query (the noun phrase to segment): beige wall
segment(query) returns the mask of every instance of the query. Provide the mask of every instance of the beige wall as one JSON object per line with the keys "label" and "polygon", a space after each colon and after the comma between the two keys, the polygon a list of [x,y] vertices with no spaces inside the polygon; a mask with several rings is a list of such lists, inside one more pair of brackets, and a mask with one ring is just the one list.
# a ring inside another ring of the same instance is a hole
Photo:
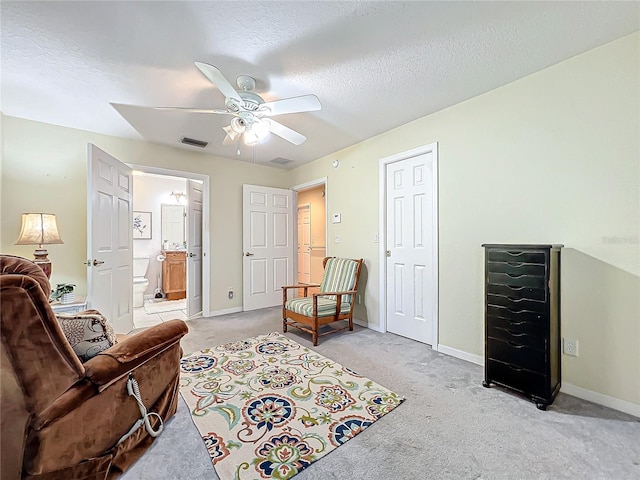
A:
{"label": "beige wall", "polygon": [[[86,195],[86,142],[92,142],[125,162],[183,170],[211,175],[212,310],[241,306],[241,295],[230,301],[225,298],[227,286],[241,292],[241,183],[251,183],[277,187],[291,186],[327,176],[328,214],[341,213],[342,224],[328,224],[328,239],[341,235],[342,243],[328,242],[328,255],[366,258],[361,283],[364,303],[356,306],[356,317],[380,328],[378,245],[372,239],[378,231],[378,159],[437,141],[439,150],[439,294],[440,344],[480,357],[483,349],[483,242],[563,243],[562,276],[562,334],[580,341],[580,358],[563,357],[563,382],[640,405],[640,256],[638,238],[640,227],[640,97],[640,35],[636,33],[483,95],[474,98],[288,172],[236,162],[190,152],[6,117],[2,119],[3,137],[1,251],[31,256],[33,248],[15,246],[21,211],[48,209],[58,215],[64,244],[49,247],[54,266],[53,282],[84,282]],[[331,168],[331,160],[340,159],[340,168]]]}
{"label": "beige wall", "polygon": [[[293,170],[292,184],[300,184],[318,177],[328,176],[328,215],[341,212],[342,224],[329,224],[328,254],[351,257],[362,256],[366,262],[365,306],[356,305],[356,316],[379,328],[378,246],[372,239],[378,228],[378,159],[438,141],[439,161],[439,344],[480,357],[483,352],[483,243],[563,243],[562,276],[562,335],[579,340],[580,358],[563,356],[563,382],[640,405],[640,255],[638,242],[640,211],[640,109],[640,35],[636,33],[483,95],[474,98]],[[330,240],[340,233],[343,242],[336,244]],[[330,166],[334,158],[341,160],[338,169]]]}
{"label": "beige wall", "polygon": [[231,301],[227,297],[227,288],[232,287],[237,293],[242,293],[242,260],[241,211],[243,183],[280,187],[289,187],[288,171],[219,158],[201,153],[151,144],[141,141],[129,140],[4,116],[3,123],[1,222],[0,250],[4,253],[18,254],[32,259],[33,247],[13,245],[19,233],[21,213],[29,211],[48,211],[57,215],[59,228],[64,244],[49,246],[49,256],[53,263],[52,283],[76,282],[80,294],[86,294],[86,268],[83,263],[86,257],[87,143],[92,143],[125,163],[145,165],[202,174],[210,176],[210,216],[208,220],[211,232],[211,311],[241,307],[242,295],[238,294]]}

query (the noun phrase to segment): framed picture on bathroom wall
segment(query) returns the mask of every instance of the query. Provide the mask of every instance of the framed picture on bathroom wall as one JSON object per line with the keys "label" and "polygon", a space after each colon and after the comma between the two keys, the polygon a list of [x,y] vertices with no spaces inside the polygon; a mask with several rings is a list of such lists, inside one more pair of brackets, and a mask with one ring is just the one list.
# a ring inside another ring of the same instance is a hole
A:
{"label": "framed picture on bathroom wall", "polygon": [[152,237],[151,231],[152,231],[152,212],[137,211],[133,211],[133,239],[151,239]]}

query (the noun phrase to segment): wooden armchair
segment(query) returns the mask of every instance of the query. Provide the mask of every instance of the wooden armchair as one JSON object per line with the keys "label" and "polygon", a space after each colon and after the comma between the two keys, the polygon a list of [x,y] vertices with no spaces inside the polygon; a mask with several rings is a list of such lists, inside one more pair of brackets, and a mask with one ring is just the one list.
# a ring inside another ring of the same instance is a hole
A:
{"label": "wooden armchair", "polygon": [[[326,257],[323,262],[324,272],[322,283],[318,285],[301,284],[297,285],[283,286],[283,331],[287,333],[287,327],[291,326],[312,334],[313,346],[318,345],[318,337],[346,329],[353,330],[353,311],[360,273],[363,260],[345,259],[333,257]],[[344,320],[349,321],[347,325],[341,328],[332,328],[324,332],[319,332],[320,327],[330,323]],[[287,299],[289,289],[303,289],[304,297]],[[307,296],[310,287],[320,287],[320,292]]]}

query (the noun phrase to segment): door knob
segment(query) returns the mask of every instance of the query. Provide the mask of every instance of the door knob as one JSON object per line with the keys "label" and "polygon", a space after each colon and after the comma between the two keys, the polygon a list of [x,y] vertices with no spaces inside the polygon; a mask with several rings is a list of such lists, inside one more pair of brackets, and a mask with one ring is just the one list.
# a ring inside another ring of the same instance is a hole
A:
{"label": "door knob", "polygon": [[248,252],[247,253],[246,251],[245,256],[250,257],[248,256],[252,256],[255,254]]}
{"label": "door knob", "polygon": [[97,266],[105,263],[104,261],[100,261],[96,259],[94,259],[93,262],[93,266]]}
{"label": "door knob", "polygon": [[196,254],[194,253],[189,253],[189,257],[196,257]]}
{"label": "door knob", "polygon": [[389,257],[391,257],[391,251],[389,250],[386,251],[386,256]]}

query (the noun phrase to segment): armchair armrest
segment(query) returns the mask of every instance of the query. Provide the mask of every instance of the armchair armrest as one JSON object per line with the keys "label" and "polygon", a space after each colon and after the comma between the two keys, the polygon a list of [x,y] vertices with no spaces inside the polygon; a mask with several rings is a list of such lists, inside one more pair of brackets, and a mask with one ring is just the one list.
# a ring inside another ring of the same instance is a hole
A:
{"label": "armchair armrest", "polygon": [[189,329],[182,320],[173,320],[148,329],[137,334],[125,337],[122,341],[85,362],[85,378],[79,381],[51,403],[46,409],[34,418],[33,425],[34,429],[41,429],[57,421],[66,415],[83,402],[106,388],[112,383],[152,358],[179,342]]}
{"label": "armchair armrest", "polygon": [[303,294],[306,298],[308,292],[308,288],[315,287],[320,287],[320,284],[298,284],[296,285],[282,286],[283,296],[283,308],[285,307],[284,306],[287,301],[287,293],[288,289],[298,289],[302,288],[303,290]]}
{"label": "armchair armrest", "polygon": [[126,338],[121,342],[93,357],[84,364],[86,378],[101,389],[157,355],[177,343],[188,331],[186,324],[181,320],[171,320]]}
{"label": "armchair armrest", "polygon": [[284,289],[299,288],[303,288],[320,287],[320,284],[296,284],[298,285],[293,285],[283,286],[280,288]]}

